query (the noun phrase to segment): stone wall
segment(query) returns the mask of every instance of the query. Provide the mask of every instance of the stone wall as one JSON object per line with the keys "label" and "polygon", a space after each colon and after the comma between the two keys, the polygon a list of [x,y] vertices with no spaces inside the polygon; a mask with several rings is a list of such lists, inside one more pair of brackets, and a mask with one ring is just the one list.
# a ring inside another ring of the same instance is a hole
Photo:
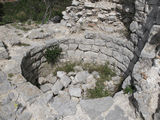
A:
{"label": "stone wall", "polygon": [[[88,63],[92,63],[103,64],[107,61],[111,64],[111,67],[115,66],[117,75],[126,78],[132,71],[134,64],[139,58],[134,54],[135,49],[135,45],[134,41],[129,40],[123,35],[125,31],[124,27],[119,19],[119,13],[115,10],[118,5],[122,10],[122,6],[119,2],[115,1],[115,3],[103,1],[102,2],[94,3],[83,1],[77,2],[73,1],[73,6],[67,8],[65,12],[63,12],[64,18],[61,23],[65,23],[65,25],[70,24],[74,24],[69,28],[73,29],[71,31],[76,27],[78,29],[82,27],[80,23],[82,22],[84,26],[88,27],[89,24],[92,23],[97,24],[96,32],[92,27],[92,30],[87,30],[83,33],[78,33],[81,34],[74,37],[68,38],[61,40],[64,42],[55,43],[53,42],[43,46],[31,49],[23,59],[22,66],[22,73],[29,82],[36,84],[39,74],[39,68],[44,61],[45,63],[45,59],[43,56],[44,51],[47,47],[52,46],[58,43],[63,50],[63,56],[62,61],[80,61]],[[76,18],[84,21],[75,21]],[[96,19],[96,22],[91,20]],[[80,16],[80,11],[82,12]],[[105,31],[102,27],[106,29]],[[73,12],[75,15],[74,17]],[[55,40],[50,40],[53,41]]]}
{"label": "stone wall", "polygon": [[35,47],[28,51],[24,57],[23,57],[21,65],[22,73],[22,74],[26,79],[28,81],[35,85],[39,84],[38,83],[39,71],[40,65],[41,67],[42,63],[46,62],[46,60],[44,56],[44,53],[47,47],[48,48],[54,46],[58,44],[58,41],[53,41],[51,44],[50,41],[47,45],[39,46]]}

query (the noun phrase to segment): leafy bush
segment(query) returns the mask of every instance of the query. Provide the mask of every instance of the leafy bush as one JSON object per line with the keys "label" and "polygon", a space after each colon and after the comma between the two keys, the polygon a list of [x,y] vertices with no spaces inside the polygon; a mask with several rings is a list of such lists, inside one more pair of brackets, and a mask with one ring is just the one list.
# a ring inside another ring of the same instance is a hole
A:
{"label": "leafy bush", "polygon": [[132,86],[128,85],[130,86],[128,86],[124,89],[124,93],[127,94],[132,94],[133,93],[133,89]]}
{"label": "leafy bush", "polygon": [[44,55],[48,63],[50,63],[55,64],[53,63],[57,62],[58,59],[61,54],[62,50],[59,46],[54,46],[56,47],[49,48],[46,50],[45,55]]}

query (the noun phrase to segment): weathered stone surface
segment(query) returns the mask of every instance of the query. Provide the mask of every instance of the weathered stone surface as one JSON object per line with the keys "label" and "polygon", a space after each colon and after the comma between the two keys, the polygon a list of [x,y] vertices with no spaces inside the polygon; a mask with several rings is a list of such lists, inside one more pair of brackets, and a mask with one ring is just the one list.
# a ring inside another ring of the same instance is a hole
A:
{"label": "weathered stone surface", "polygon": [[44,78],[45,77],[39,77],[38,82],[40,83],[38,84],[50,83],[54,84],[56,82],[57,78],[51,74],[48,75],[48,76]]}
{"label": "weathered stone surface", "polygon": [[57,77],[62,78],[65,74],[66,76],[66,72],[62,71],[58,71],[57,73]]}
{"label": "weathered stone surface", "polygon": [[130,120],[126,117],[125,116],[125,115],[123,111],[120,107],[116,106],[115,106],[114,110],[109,112],[107,116],[106,115],[105,120]]}
{"label": "weathered stone surface", "polygon": [[46,31],[40,30],[33,30],[28,36],[28,38],[33,39],[42,39],[46,38],[50,36],[50,34],[45,32]]}
{"label": "weathered stone surface", "polygon": [[85,2],[84,6],[88,8],[94,8],[95,6],[95,4],[90,2]]}
{"label": "weathered stone surface", "polygon": [[95,41],[95,45],[104,46],[105,45],[105,41],[103,40],[96,39]]}
{"label": "weathered stone surface", "polygon": [[124,90],[127,86],[131,85],[131,76],[128,76],[123,82],[122,87]]}
{"label": "weathered stone surface", "polygon": [[78,46],[78,44],[69,44],[69,50],[76,50]]}
{"label": "weathered stone surface", "polygon": [[20,86],[17,88],[17,92],[19,92],[23,100],[26,102],[35,98],[42,94],[42,92],[35,86],[34,86],[30,83],[24,83],[24,84]]}
{"label": "weathered stone surface", "polygon": [[80,50],[87,51],[91,50],[91,45],[86,45],[80,44],[79,47]]}
{"label": "weathered stone surface", "polygon": [[96,34],[94,33],[86,33],[85,36],[86,39],[95,39],[96,38]]}
{"label": "weathered stone surface", "polygon": [[0,41],[0,47],[4,47],[4,45],[2,41]]}
{"label": "weathered stone surface", "polygon": [[83,72],[79,72],[77,73],[73,82],[73,84],[81,83],[85,83],[87,78],[89,74],[87,71],[81,71]]}
{"label": "weathered stone surface", "polygon": [[10,103],[3,105],[1,105],[0,114],[0,118],[3,120],[15,120],[16,118],[16,113],[15,115],[17,108],[16,106],[15,108],[15,104],[17,103],[13,102],[10,102]]}
{"label": "weathered stone surface", "polygon": [[9,57],[9,53],[7,51],[4,47],[0,47],[0,60],[4,59],[8,59]]}
{"label": "weathered stone surface", "polygon": [[78,6],[80,2],[76,0],[73,0],[72,3],[72,5],[77,6]]}
{"label": "weathered stone surface", "polygon": [[46,83],[48,84],[41,85],[40,88],[44,93],[50,90],[51,90],[52,84]]}
{"label": "weathered stone surface", "polygon": [[57,111],[59,115],[67,116],[68,115],[72,115],[76,113],[76,104],[78,104],[74,101],[71,101],[65,98],[61,97],[55,97],[53,104],[52,102],[51,105],[56,111]]}
{"label": "weathered stone surface", "polygon": [[71,83],[71,79],[66,75],[63,75],[60,79],[60,81],[63,85],[65,87],[69,87],[67,86]]}
{"label": "weathered stone surface", "polygon": [[100,116],[101,116],[101,113],[108,110],[112,105],[113,103],[113,99],[110,97],[104,97],[106,98],[101,98],[90,100],[82,100],[81,99],[80,104],[82,108],[89,116],[92,120],[94,120]]}
{"label": "weathered stone surface", "polygon": [[138,29],[138,23],[135,21],[133,21],[130,25],[130,29],[133,33],[134,32]]}
{"label": "weathered stone surface", "polygon": [[31,120],[32,114],[25,112],[24,112],[19,116],[18,116],[17,120],[23,120],[21,119],[26,120]]}
{"label": "weathered stone surface", "polygon": [[81,88],[70,87],[69,90],[69,94],[74,97],[81,97],[81,92],[82,92]]}
{"label": "weathered stone surface", "polygon": [[63,85],[58,79],[55,84],[54,84],[52,88],[51,88],[54,94],[58,94],[58,93],[63,87]]}

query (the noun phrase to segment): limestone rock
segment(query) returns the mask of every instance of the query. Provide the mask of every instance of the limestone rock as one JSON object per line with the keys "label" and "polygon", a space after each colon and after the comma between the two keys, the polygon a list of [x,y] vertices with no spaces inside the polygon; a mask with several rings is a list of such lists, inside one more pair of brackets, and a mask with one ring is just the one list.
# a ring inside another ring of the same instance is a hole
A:
{"label": "limestone rock", "polygon": [[70,87],[69,90],[70,95],[74,97],[81,97],[81,92],[82,92],[81,88]]}
{"label": "limestone rock", "polygon": [[76,0],[73,0],[72,3],[72,5],[77,6],[78,6],[80,2]]}
{"label": "limestone rock", "polygon": [[8,59],[9,58],[9,54],[5,47],[3,42],[0,41],[0,60],[4,59]]}
{"label": "limestone rock", "polygon": [[61,97],[57,97],[55,98],[53,103],[51,103],[51,106],[57,111],[59,115],[67,116],[68,115],[72,115],[76,113],[76,105],[77,103],[73,101],[71,101],[65,98]]}
{"label": "limestone rock", "polygon": [[77,73],[73,82],[73,84],[81,83],[85,83],[87,78],[89,74],[87,71],[81,71],[83,72],[79,72]]}
{"label": "limestone rock", "polygon": [[128,86],[131,85],[131,77],[129,75],[124,81],[122,85],[123,90],[124,89]]}
{"label": "limestone rock", "polygon": [[61,78],[65,75],[67,74],[63,71],[58,71],[57,73],[57,77]]}
{"label": "limestone rock", "polygon": [[94,8],[95,6],[95,4],[90,2],[85,2],[84,5],[85,7],[90,8]]}
{"label": "limestone rock", "polygon": [[41,85],[40,88],[44,93],[50,90],[51,90],[52,84],[46,83],[48,84]]}
{"label": "limestone rock", "polygon": [[60,81],[63,85],[65,87],[69,87],[67,86],[71,83],[71,79],[66,75],[63,75],[60,79]]}
{"label": "limestone rock", "polygon": [[50,36],[50,34],[42,30],[33,30],[27,37],[31,39],[44,39]]}
{"label": "limestone rock", "polygon": [[112,105],[113,103],[113,99],[110,97],[104,97],[106,98],[101,98],[89,100],[84,100],[80,101],[80,104],[82,108],[89,116],[92,120],[93,120],[99,117],[100,115],[101,117],[101,113],[108,110]]}
{"label": "limestone rock", "polygon": [[124,112],[120,107],[116,106],[115,106],[114,110],[110,111],[106,117],[105,116],[105,120],[129,120],[126,116],[125,118],[125,113]]}
{"label": "limestone rock", "polygon": [[133,33],[134,32],[138,29],[138,23],[135,21],[133,21],[130,25],[130,29]]}
{"label": "limestone rock", "polygon": [[34,86],[30,83],[26,83],[17,88],[17,90],[20,94],[23,100],[26,102],[29,100],[33,99],[37,97],[43,93],[35,86]]}
{"label": "limestone rock", "polygon": [[58,94],[58,93],[63,87],[63,85],[58,79],[55,84],[54,84],[52,88],[51,88],[54,94]]}
{"label": "limestone rock", "polygon": [[96,38],[96,34],[94,33],[86,33],[85,38],[88,39],[92,39]]}

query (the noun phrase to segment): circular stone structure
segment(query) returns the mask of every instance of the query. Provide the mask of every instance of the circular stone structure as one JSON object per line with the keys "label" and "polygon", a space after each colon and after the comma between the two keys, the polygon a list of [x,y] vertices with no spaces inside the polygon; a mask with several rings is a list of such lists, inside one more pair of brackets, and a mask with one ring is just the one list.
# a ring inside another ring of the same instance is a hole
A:
{"label": "circular stone structure", "polygon": [[116,73],[118,77],[119,75],[119,79],[112,83],[116,85],[121,84],[122,80],[121,82],[120,76],[125,78],[130,71],[129,67],[128,67],[131,63],[134,56],[133,52],[134,48],[133,43],[127,40],[126,38],[118,36],[116,37],[111,36],[100,33],[91,32],[87,32],[83,37],[79,38],[71,38],[60,40],[49,40],[46,44],[46,45],[35,47],[27,52],[26,56],[23,59],[21,64],[22,74],[26,79],[34,85],[38,86],[38,79],[41,73],[41,69],[42,67],[46,62],[46,60],[44,56],[45,52],[46,49],[49,48],[53,47],[57,45],[61,47],[62,49],[62,56],[60,60],[60,61],[64,62],[69,61],[75,62],[80,61],[84,63],[89,63],[104,64],[108,61],[110,63],[110,67],[114,67]]}

